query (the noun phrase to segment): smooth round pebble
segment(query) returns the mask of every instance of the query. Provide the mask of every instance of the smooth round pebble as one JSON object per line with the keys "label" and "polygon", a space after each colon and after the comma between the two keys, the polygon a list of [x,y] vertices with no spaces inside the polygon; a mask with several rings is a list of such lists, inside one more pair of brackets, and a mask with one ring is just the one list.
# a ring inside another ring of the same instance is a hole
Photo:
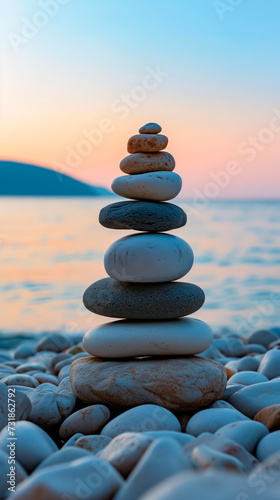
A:
{"label": "smooth round pebble", "polygon": [[264,436],[268,434],[268,430],[263,424],[253,421],[247,420],[245,421],[240,421],[228,424],[222,427],[217,431],[216,431],[215,435],[232,440],[238,443],[246,449],[251,453],[255,453],[254,452],[258,443]]}
{"label": "smooth round pebble", "polygon": [[222,408],[211,408],[200,411],[193,415],[187,424],[186,429],[186,433],[190,434],[196,437],[204,432],[208,432],[215,433],[219,429],[224,426],[230,423],[237,422],[243,420],[248,420],[246,416],[239,412],[234,409],[234,410]]}
{"label": "smooth round pebble", "polygon": [[272,455],[280,450],[280,430],[270,433],[261,439],[258,444],[256,452],[256,455],[259,460],[262,461],[266,459]]}
{"label": "smooth round pebble", "polygon": [[8,386],[15,386],[19,385],[32,388],[35,388],[39,386],[39,382],[36,379],[29,375],[25,374],[13,374],[8,376],[1,379],[1,382]]}
{"label": "smooth round pebble", "polygon": [[139,132],[141,134],[156,134],[160,133],[162,129],[161,126],[156,123],[152,122],[150,122],[140,127]]}
{"label": "smooth round pebble", "polygon": [[74,409],[76,402],[76,398],[71,390],[63,390],[61,385],[58,389],[54,384],[44,383],[28,394],[32,407],[31,411],[28,418],[32,422],[42,427],[47,428],[56,425],[61,424],[61,422],[71,414]]}
{"label": "smooth round pebble", "polygon": [[260,422],[266,426],[269,430],[269,431],[273,431],[280,430],[280,403],[274,405],[268,406],[259,411],[254,418],[255,422]]}
{"label": "smooth round pebble", "polygon": [[210,346],[213,338],[213,334],[211,328],[205,323],[200,320],[189,318],[176,319],[178,320],[150,322],[134,322],[125,320],[107,323],[87,332],[84,337],[83,344],[85,350],[94,356],[98,356],[102,358],[119,358],[143,356],[164,356],[189,355],[196,354],[203,351]]}
{"label": "smooth round pebble", "polygon": [[257,371],[259,366],[259,361],[255,358],[250,356],[246,356],[237,361],[236,366],[239,372],[246,371]]}
{"label": "smooth round pebble", "polygon": [[263,357],[259,366],[258,372],[269,379],[273,379],[280,376],[280,351],[275,349],[268,351]]}
{"label": "smooth round pebble", "polygon": [[169,234],[139,234],[124,237],[114,242],[105,253],[104,264],[106,271],[110,277],[120,281],[138,283],[155,283],[172,281],[181,278],[189,272],[193,264],[194,257],[191,247],[182,239]]}
{"label": "smooth round pebble", "polygon": [[166,148],[168,143],[168,139],[165,135],[148,133],[148,134],[141,133],[133,136],[129,138],[127,145],[127,150],[129,153],[148,152],[157,152],[162,150]]}
{"label": "smooth round pebble", "polygon": [[231,404],[245,415],[253,419],[259,411],[268,406],[279,404],[280,385],[280,381],[271,381],[255,384],[244,388],[239,390],[230,397],[229,402]]}
{"label": "smooth round pebble", "polygon": [[233,375],[230,379],[231,384],[240,384],[248,386],[251,385],[268,381],[268,378],[261,374],[257,372],[253,371],[242,371]]}
{"label": "smooth round pebble", "polygon": [[92,284],[85,292],[83,298],[83,302],[86,308],[92,312],[99,315],[118,318],[125,318],[133,320],[167,320],[185,316],[193,313],[201,308],[204,302],[205,296],[203,290],[196,285],[189,283],[176,282],[139,284],[120,282],[111,278],[104,278]]}
{"label": "smooth round pebble", "polygon": [[180,431],[181,429],[178,419],[168,410],[160,406],[148,404],[135,407],[125,412],[111,420],[101,431],[101,435],[107,436],[113,439],[115,437],[120,434],[127,432],[145,432],[151,430],[167,430]]}
{"label": "smooth round pebble", "polygon": [[75,395],[84,402],[88,404],[101,403],[107,405],[111,408],[130,408],[134,406],[146,404],[156,404],[170,410],[188,411],[209,405],[222,397],[226,386],[226,372],[223,366],[215,361],[200,357],[188,356],[189,357],[163,358],[147,358],[131,360],[112,361],[89,357],[76,360],[71,366],[70,374],[72,387]]}
{"label": "smooth round pebble", "polygon": [[246,472],[246,470],[242,463],[236,458],[234,457],[216,450],[214,450],[205,445],[201,444],[194,448],[191,454],[191,459],[194,465],[199,468],[203,470],[208,470],[210,467],[220,469],[218,470],[226,472],[229,470],[244,473]]}
{"label": "smooth round pebble", "polygon": [[111,187],[114,193],[122,197],[130,199],[156,201],[167,201],[176,197],[181,190],[182,184],[182,180],[180,176],[174,172],[160,171],[146,173],[133,175],[128,175],[117,177],[113,182]]}
{"label": "smooth round pebble", "polygon": [[79,410],[69,416],[62,424],[59,430],[59,433],[62,440],[66,440],[76,433],[80,432],[84,434],[94,434],[99,432],[110,419],[110,411],[106,406],[102,405],[93,405]]}
{"label": "smooth round pebble", "polygon": [[179,207],[171,203],[147,201],[124,201],[111,204],[101,209],[99,216],[99,223],[105,227],[112,229],[120,229],[141,231],[150,232],[160,232],[169,231],[184,226],[187,220],[185,212]]}
{"label": "smooth round pebble", "polygon": [[156,152],[154,153],[136,153],[128,156],[123,159],[120,163],[120,169],[125,173],[129,175],[136,174],[140,174],[149,172],[160,171],[173,171],[175,167],[175,159],[170,153],[166,152]]}
{"label": "smooth round pebble", "polygon": [[275,340],[279,338],[276,334],[268,330],[258,330],[249,335],[248,339],[247,339],[249,344],[259,344],[267,348],[269,344]]}

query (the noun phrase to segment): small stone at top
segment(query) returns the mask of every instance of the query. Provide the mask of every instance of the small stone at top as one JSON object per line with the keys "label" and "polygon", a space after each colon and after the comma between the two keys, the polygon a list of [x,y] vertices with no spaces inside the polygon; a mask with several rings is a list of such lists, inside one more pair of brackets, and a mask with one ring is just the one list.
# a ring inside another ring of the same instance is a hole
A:
{"label": "small stone at top", "polygon": [[154,123],[150,122],[140,128],[139,131],[140,134],[157,134],[161,132],[162,128],[156,123]]}

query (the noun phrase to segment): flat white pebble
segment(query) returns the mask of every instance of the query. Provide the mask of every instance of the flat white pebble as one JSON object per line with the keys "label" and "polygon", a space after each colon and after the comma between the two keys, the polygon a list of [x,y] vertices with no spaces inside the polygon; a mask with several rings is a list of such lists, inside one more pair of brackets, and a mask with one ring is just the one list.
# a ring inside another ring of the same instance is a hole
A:
{"label": "flat white pebble", "polygon": [[202,351],[210,345],[213,337],[212,329],[205,323],[199,320],[191,318],[184,318],[165,322],[167,321],[146,322],[118,321],[107,323],[87,332],[84,338],[83,344],[86,351],[93,355],[105,358],[118,358],[133,357],[151,355],[157,356],[161,355],[165,356],[188,355],[196,354]]}
{"label": "flat white pebble", "polygon": [[193,264],[194,257],[191,247],[182,239],[169,234],[155,233],[137,233],[139,234],[130,235],[117,240],[107,250],[104,257],[104,263],[105,269],[109,276],[120,281],[136,283],[151,283],[171,281],[181,278],[189,272]]}
{"label": "flat white pebble", "polygon": [[157,201],[167,201],[176,197],[181,190],[182,184],[182,179],[178,174],[168,171],[158,171],[154,172],[150,172],[141,174],[124,175],[116,178],[113,182],[111,188],[114,193],[122,197],[130,199]]}
{"label": "flat white pebble", "polygon": [[261,374],[257,372],[253,371],[243,371],[235,374],[228,380],[230,380],[232,384],[240,384],[248,386],[251,385],[268,381],[268,378]]}

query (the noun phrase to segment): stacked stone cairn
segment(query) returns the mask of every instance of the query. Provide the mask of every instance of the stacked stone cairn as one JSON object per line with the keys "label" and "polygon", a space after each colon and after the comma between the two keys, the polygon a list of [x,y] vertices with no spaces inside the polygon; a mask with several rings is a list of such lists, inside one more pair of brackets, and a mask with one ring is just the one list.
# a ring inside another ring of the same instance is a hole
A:
{"label": "stacked stone cairn", "polygon": [[104,324],[87,332],[83,341],[84,348],[92,357],[78,359],[71,365],[71,382],[74,393],[87,404],[102,403],[121,410],[145,404],[156,404],[173,411],[183,412],[208,406],[222,397],[226,386],[226,371],[220,363],[196,355],[208,349],[213,339],[212,330],[207,324],[197,319],[185,317],[200,309],[204,302],[204,292],[194,284],[174,281],[186,276],[193,264],[193,253],[191,247],[183,239],[165,232],[184,226],[187,219],[185,212],[178,206],[165,202],[177,196],[181,189],[182,183],[181,177],[174,172],[175,161],[171,153],[161,151],[167,147],[168,138],[161,134],[161,127],[155,123],[149,123],[140,128],[139,133],[129,139],[127,148],[130,155],[121,160],[120,169],[126,174],[113,180],[112,189],[116,194],[133,201],[123,201],[110,204],[101,210],[99,220],[102,225],[109,229],[137,230],[137,233],[119,239],[111,245],[105,254],[104,265],[109,276],[94,283],[85,291],[83,299],[85,307],[95,314],[122,319]]}

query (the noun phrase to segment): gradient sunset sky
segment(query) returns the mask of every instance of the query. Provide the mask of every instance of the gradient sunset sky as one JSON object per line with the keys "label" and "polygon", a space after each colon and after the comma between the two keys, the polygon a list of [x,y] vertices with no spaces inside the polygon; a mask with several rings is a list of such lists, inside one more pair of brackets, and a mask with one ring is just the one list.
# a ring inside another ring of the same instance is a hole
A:
{"label": "gradient sunset sky", "polygon": [[280,92],[280,28],[280,0],[151,0],[134,1],[128,0],[9,0],[1,5],[2,42],[1,59],[1,121],[0,158],[28,162],[56,169],[89,183],[110,186],[112,179],[121,174],[118,163],[125,156],[127,139],[149,120],[159,122],[170,141],[167,149],[176,159],[176,170],[183,178],[183,196],[190,198],[208,189],[211,182],[220,182],[219,198],[279,198]]}

